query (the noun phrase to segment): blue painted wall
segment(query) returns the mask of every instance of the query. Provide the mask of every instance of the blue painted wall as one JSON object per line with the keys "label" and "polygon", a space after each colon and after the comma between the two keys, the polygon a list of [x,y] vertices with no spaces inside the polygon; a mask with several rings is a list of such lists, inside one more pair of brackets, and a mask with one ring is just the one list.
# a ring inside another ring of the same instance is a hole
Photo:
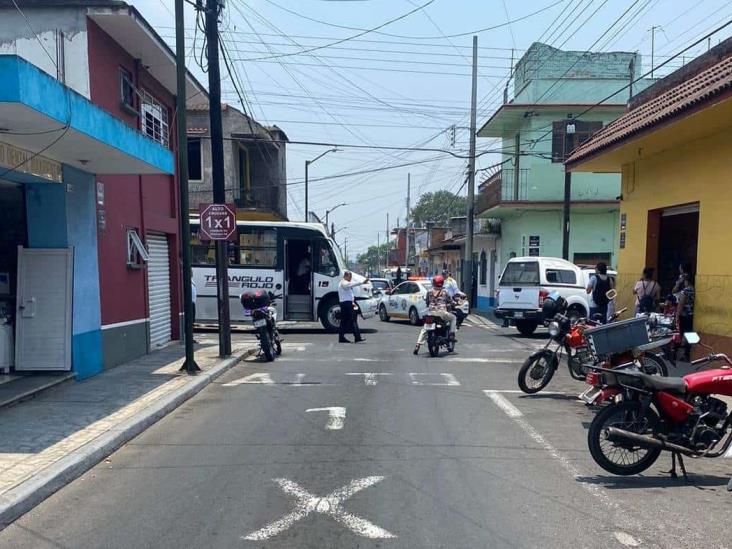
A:
{"label": "blue painted wall", "polygon": [[67,248],[66,193],[64,185],[56,183],[33,183],[26,185],[26,203],[28,238],[28,244],[30,248]]}
{"label": "blue painted wall", "polygon": [[72,186],[72,191],[66,193],[66,229],[68,245],[74,248],[73,313],[73,331],[72,354],[73,368],[77,375],[77,379],[83,379],[101,372],[103,363],[102,350],[97,233],[95,179],[93,175],[64,165],[63,174],[65,183]]}

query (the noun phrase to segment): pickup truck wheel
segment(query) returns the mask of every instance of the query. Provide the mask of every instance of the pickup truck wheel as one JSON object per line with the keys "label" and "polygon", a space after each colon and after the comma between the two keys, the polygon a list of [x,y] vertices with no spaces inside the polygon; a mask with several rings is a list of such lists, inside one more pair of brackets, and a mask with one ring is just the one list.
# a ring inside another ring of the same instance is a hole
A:
{"label": "pickup truck wheel", "polygon": [[586,318],[587,314],[583,307],[579,306],[573,306],[568,309],[567,315],[568,319],[572,322],[572,324],[576,323],[580,318]]}
{"label": "pickup truck wheel", "polygon": [[533,334],[536,330],[538,325],[537,322],[533,321],[522,320],[516,322],[516,327],[520,334],[524,336],[529,336]]}

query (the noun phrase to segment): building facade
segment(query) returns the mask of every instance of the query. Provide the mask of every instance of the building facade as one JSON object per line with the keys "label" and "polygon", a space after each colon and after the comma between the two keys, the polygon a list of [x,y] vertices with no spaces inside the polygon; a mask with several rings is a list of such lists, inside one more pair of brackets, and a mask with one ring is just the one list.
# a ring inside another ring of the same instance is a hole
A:
{"label": "building facade", "polygon": [[[222,121],[224,140],[224,159],[226,202],[237,204],[237,218],[244,220],[264,220],[287,221],[286,134],[276,126],[265,127],[230,105],[222,104]],[[200,103],[189,107],[187,116],[190,204],[192,211],[198,211],[198,203],[213,202],[209,103]]]}
{"label": "building facade", "polygon": [[[118,1],[35,1],[22,3],[22,15],[11,1],[0,1],[0,134],[0,200],[4,213],[0,222],[0,311],[15,329],[15,370],[72,370],[80,379],[144,354],[179,337],[181,298],[178,182],[175,174],[176,140],[173,122],[176,107],[174,54],[134,8]],[[189,95],[207,93],[191,76],[188,83]]]}
{"label": "building facade", "polygon": [[[491,255],[495,255],[494,277],[484,285],[483,294],[487,299],[493,298],[487,291],[510,257],[536,255],[561,257],[563,241],[564,159],[569,152],[623,112],[631,90],[620,90],[640,73],[640,55],[633,53],[600,53],[563,51],[535,42],[516,65],[514,73],[514,96],[497,110],[478,132],[479,137],[501,139],[502,158],[494,171],[478,188],[476,215],[486,218],[500,219],[501,231],[493,249],[484,250],[490,266]],[[570,224],[569,260],[582,264],[604,261],[612,265],[617,261],[620,181],[618,174],[577,174],[572,176]]]}
{"label": "building facade", "polygon": [[633,98],[626,113],[575,151],[566,162],[573,173],[613,172],[622,176],[620,221],[617,231],[620,242],[618,269],[619,300],[625,305],[634,306],[633,287],[645,266],[653,267],[664,295],[672,291],[680,263],[687,263],[695,275],[694,329],[701,332],[705,342],[720,352],[732,353],[732,258],[726,253],[729,213],[732,208],[732,189],[729,184],[732,160],[732,39],[728,39],[682,68],[666,77]]}

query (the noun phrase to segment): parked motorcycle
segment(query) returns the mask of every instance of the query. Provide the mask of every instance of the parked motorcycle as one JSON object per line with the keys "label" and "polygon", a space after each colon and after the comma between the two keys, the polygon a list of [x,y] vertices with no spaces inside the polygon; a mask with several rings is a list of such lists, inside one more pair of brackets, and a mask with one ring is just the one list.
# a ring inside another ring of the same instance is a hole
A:
{"label": "parked motorcycle", "polygon": [[[587,364],[594,364],[599,360],[592,350],[584,333],[589,329],[602,326],[598,320],[581,319],[574,324],[566,314],[568,307],[566,300],[555,292],[545,298],[542,309],[543,318],[551,318],[548,328],[550,338],[545,347],[529,356],[523,364],[518,373],[518,384],[520,389],[527,394],[537,393],[548,385],[559,366],[562,356],[566,354],[569,373],[572,378],[579,381],[585,381],[588,373]],[[665,366],[659,358],[643,356],[641,366],[644,370],[648,367],[648,373],[656,373],[660,370],[665,371]],[[612,366],[624,364],[629,360],[627,356],[618,355],[607,358]],[[620,309],[610,319],[614,320],[624,313],[626,309]],[[635,359],[632,355],[630,361]]]}
{"label": "parked motorcycle", "polygon": [[424,327],[427,332],[427,343],[430,356],[437,357],[439,352],[440,347],[445,347],[448,352],[453,352],[455,348],[455,340],[449,338],[449,324],[441,318],[437,316],[428,313],[424,320]]}
{"label": "parked motorcycle", "polygon": [[[588,431],[588,443],[591,454],[596,463],[605,470],[615,475],[632,475],[644,471],[656,461],[662,451],[672,452],[672,476],[676,477],[676,463],[677,459],[685,478],[686,472],[682,456],[714,458],[724,455],[732,443],[732,414],[728,413],[726,403],[712,395],[732,396],[732,362],[726,355],[712,353],[689,364],[697,370],[714,363],[724,363],[721,367],[692,373],[680,378],[666,378],[630,371],[620,371],[597,368],[597,372],[607,385],[619,389],[611,405],[603,409],[594,419]],[[683,339],[691,345],[700,343],[697,333],[686,333]]]}
{"label": "parked motorcycle", "polygon": [[455,306],[452,312],[456,317],[456,328],[459,329],[464,321],[467,317],[469,313],[469,303],[466,294],[459,292],[454,296]]}
{"label": "parked motorcycle", "polygon": [[245,310],[245,316],[251,316],[254,328],[256,329],[256,336],[260,344],[260,354],[264,355],[267,361],[272,361],[282,353],[281,339],[276,325],[277,319],[277,313],[274,301],[283,296],[259,290],[255,292],[246,292],[241,295],[240,300]]}

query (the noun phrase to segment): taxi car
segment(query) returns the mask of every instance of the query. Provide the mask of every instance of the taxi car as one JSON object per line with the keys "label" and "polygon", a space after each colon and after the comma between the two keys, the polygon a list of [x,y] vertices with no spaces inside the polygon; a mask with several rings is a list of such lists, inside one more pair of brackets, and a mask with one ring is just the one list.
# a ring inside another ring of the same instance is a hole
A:
{"label": "taxi car", "polygon": [[426,315],[428,310],[425,298],[431,287],[431,282],[428,280],[408,280],[398,285],[390,292],[382,297],[380,302],[378,311],[380,320],[386,322],[392,318],[409,320],[410,324],[417,326]]}

